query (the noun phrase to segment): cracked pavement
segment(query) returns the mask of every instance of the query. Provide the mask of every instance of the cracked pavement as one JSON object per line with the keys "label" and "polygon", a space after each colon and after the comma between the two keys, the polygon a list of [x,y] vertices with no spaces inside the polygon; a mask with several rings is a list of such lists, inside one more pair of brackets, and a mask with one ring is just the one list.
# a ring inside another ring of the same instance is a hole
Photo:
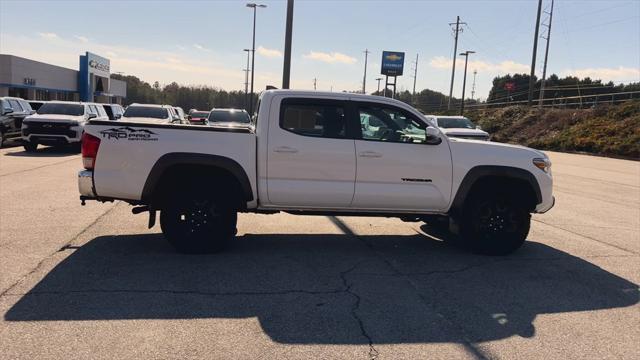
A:
{"label": "cracked pavement", "polygon": [[127,358],[340,359],[424,359],[599,358],[632,359],[640,357],[640,312],[638,288],[640,273],[640,165],[636,162],[550,152],[554,165],[557,205],[547,214],[534,216],[528,244],[507,258],[476,256],[444,245],[437,234],[421,223],[405,223],[397,219],[241,214],[237,241],[227,253],[197,257],[175,254],[161,236],[159,228],[146,229],[146,215],[132,215],[127,203],[79,204],[75,180],[80,156],[46,149],[31,157],[15,146],[0,152],[0,359],[64,358],[95,359]]}

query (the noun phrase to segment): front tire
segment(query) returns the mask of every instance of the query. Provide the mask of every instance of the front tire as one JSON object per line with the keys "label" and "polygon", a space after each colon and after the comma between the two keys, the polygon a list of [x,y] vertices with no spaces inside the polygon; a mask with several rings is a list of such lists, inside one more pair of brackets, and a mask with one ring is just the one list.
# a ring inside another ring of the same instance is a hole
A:
{"label": "front tire", "polygon": [[31,142],[24,142],[23,146],[26,152],[34,152],[37,150],[38,144],[39,143]]}
{"label": "front tire", "polygon": [[526,239],[530,228],[530,215],[524,203],[514,194],[490,194],[485,193],[474,197],[469,201],[460,225],[461,235],[463,243],[475,253],[486,255],[507,255],[521,247]]}
{"label": "front tire", "polygon": [[226,202],[213,196],[199,196],[196,192],[173,197],[163,208],[160,216],[161,228],[166,239],[178,252],[191,254],[208,253],[215,253],[224,250],[236,233],[237,211]]}
{"label": "front tire", "polygon": [[5,138],[4,134],[1,130],[0,133],[0,148],[2,148],[4,144]]}

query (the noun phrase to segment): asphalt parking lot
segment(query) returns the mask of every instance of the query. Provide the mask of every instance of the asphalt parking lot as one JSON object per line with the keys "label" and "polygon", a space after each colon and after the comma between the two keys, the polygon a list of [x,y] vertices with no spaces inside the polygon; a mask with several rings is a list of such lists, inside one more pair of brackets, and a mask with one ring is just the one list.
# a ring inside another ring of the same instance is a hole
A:
{"label": "asphalt parking lot", "polygon": [[276,215],[240,215],[237,241],[227,253],[208,256],[187,256],[174,253],[161,236],[159,228],[146,229],[147,215],[132,215],[127,203],[79,204],[75,175],[81,166],[80,155],[43,148],[35,155],[27,154],[19,147],[0,149],[0,359],[131,358],[338,359],[520,359],[639,359],[640,351],[640,162],[549,152],[554,165],[556,207],[546,214],[534,216],[528,244],[508,257],[483,257],[448,248],[423,223],[406,223],[395,219]]}

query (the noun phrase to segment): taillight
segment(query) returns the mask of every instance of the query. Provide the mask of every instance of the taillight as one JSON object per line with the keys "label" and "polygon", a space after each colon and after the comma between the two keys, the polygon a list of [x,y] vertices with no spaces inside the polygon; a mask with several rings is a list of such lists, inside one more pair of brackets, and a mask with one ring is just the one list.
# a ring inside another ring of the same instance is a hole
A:
{"label": "taillight", "polygon": [[83,165],[87,170],[92,170],[94,167],[100,143],[100,138],[96,137],[85,132],[82,137],[82,146],[81,144]]}

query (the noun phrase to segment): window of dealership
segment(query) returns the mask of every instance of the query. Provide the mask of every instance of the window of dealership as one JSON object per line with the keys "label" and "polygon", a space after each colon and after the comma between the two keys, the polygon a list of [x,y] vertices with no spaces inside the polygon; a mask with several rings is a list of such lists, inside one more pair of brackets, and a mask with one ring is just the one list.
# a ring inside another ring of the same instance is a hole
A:
{"label": "window of dealership", "polygon": [[87,52],[79,57],[79,70],[74,70],[50,64],[40,62],[8,54],[0,54],[0,96],[12,96],[32,100],[49,100],[80,101],[123,104],[127,92],[126,82],[110,78],[110,60],[91,53]]}

